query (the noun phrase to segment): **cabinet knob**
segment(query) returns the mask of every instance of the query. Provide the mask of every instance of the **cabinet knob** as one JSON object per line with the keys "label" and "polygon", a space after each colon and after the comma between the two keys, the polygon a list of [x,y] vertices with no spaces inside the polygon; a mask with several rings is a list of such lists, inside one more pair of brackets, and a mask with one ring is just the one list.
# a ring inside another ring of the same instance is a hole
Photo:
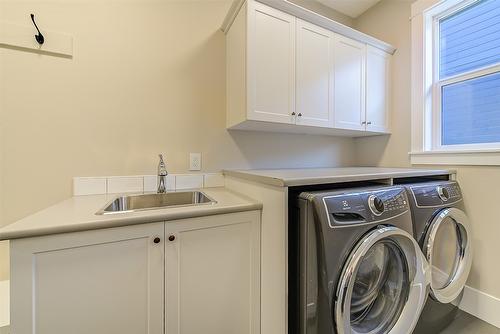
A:
{"label": "cabinet knob", "polygon": [[169,241],[174,241],[175,240],[175,236],[174,235],[170,235],[168,238]]}
{"label": "cabinet knob", "polygon": [[300,113],[298,113],[298,116],[301,117],[303,115]]}
{"label": "cabinet knob", "polygon": [[155,237],[153,241],[153,242],[157,244],[158,243],[162,240],[158,237]]}
{"label": "cabinet knob", "polygon": [[294,116],[297,114],[294,112],[292,112],[291,115]]}

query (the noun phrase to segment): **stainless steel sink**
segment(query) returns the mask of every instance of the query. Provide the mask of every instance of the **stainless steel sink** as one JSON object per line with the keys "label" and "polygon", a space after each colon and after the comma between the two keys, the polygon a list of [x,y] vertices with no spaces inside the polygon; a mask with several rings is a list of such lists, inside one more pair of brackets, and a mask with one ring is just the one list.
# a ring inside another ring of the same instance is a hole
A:
{"label": "stainless steel sink", "polygon": [[108,214],[149,210],[166,208],[188,206],[195,206],[200,205],[215,204],[216,202],[201,191],[187,191],[185,192],[175,192],[156,194],[130,195],[126,196],[120,196],[116,198],[109,203],[102,209],[96,213],[100,215],[104,214]]}

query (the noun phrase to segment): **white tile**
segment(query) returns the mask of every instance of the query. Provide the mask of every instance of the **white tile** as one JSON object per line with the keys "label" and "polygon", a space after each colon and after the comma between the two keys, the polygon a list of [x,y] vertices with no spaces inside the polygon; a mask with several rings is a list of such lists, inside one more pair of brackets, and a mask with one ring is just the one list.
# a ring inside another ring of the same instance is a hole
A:
{"label": "white tile", "polygon": [[[144,192],[155,192],[157,191],[158,183],[158,176],[154,175],[148,175],[144,176]],[[168,175],[166,178],[166,190],[169,191],[175,190],[175,175]]]}
{"label": "white tile", "polygon": [[181,174],[176,176],[175,190],[184,189],[203,188],[203,174],[196,175],[190,174]]}
{"label": "white tile", "polygon": [[176,176],[174,175],[168,175],[166,179],[166,190],[168,191],[175,190],[176,188]]}
{"label": "white tile", "polygon": [[139,192],[143,192],[143,176],[119,176],[117,177],[108,177],[107,182],[107,192],[110,193]]}
{"label": "white tile", "polygon": [[214,187],[224,187],[225,185],[224,176],[220,173],[209,173],[204,175],[204,186],[205,188]]}
{"label": "white tile", "polygon": [[106,194],[107,190],[106,177],[73,177],[73,195],[76,196],[85,195]]}
{"label": "white tile", "polygon": [[145,176],[144,177],[144,192],[153,192],[157,191],[157,176],[155,175],[147,175]]}

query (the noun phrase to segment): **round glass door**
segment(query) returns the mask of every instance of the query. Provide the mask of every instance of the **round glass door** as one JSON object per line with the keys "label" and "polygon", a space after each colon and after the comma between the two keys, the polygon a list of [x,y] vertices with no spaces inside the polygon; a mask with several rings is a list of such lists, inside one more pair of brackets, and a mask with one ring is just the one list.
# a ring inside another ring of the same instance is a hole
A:
{"label": "round glass door", "polygon": [[358,333],[383,333],[389,330],[401,313],[409,292],[409,281],[408,264],[401,248],[393,241],[389,239],[379,241],[372,246],[362,260],[354,281],[353,291],[351,299],[350,324],[354,331]]}
{"label": "round glass door", "polygon": [[423,250],[431,269],[431,296],[436,300],[443,303],[449,303],[458,297],[464,287],[471,268],[472,256],[471,240],[469,224],[467,217],[463,211],[455,208],[450,208],[442,211],[435,217],[429,226],[424,243]]}
{"label": "round glass door", "polygon": [[369,233],[354,250],[344,268],[338,288],[335,312],[335,319],[339,333],[368,333],[378,334],[411,332],[425,301],[426,290],[425,263],[418,246],[411,236],[402,230],[392,227],[384,227]]}

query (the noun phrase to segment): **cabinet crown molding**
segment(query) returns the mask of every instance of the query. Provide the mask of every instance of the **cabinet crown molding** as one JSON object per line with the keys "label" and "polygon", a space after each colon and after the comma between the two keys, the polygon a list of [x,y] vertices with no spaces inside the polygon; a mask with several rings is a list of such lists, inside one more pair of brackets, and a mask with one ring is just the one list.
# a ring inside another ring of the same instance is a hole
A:
{"label": "cabinet crown molding", "polygon": [[221,30],[225,33],[228,32],[239,11],[245,2],[259,2],[314,24],[334,32],[358,41],[372,46],[391,54],[395,54],[396,48],[390,44],[371,36],[335,21],[322,15],[286,0],[235,0],[228,12],[221,26]]}

